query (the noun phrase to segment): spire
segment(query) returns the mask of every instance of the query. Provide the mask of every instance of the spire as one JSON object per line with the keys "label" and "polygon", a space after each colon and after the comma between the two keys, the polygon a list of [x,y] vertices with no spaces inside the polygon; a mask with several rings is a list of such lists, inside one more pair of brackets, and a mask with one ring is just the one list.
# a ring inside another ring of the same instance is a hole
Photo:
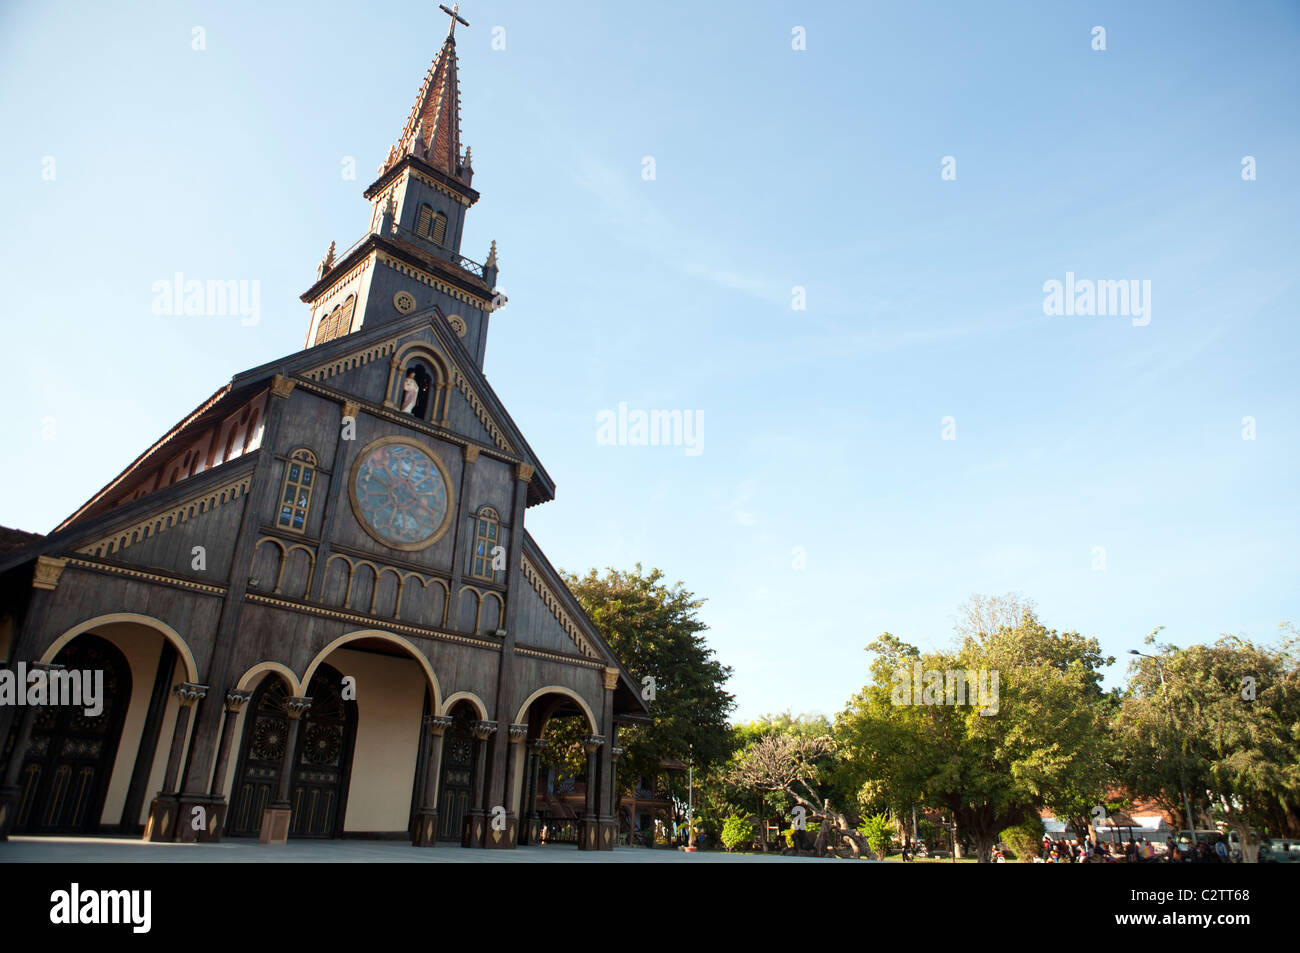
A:
{"label": "spire", "polygon": [[413,155],[453,178],[467,182],[468,162],[461,159],[459,118],[460,99],[454,30],[457,22],[469,26],[457,13],[458,6],[451,9],[441,8],[452,17],[451,29],[425,77],[398,143],[380,171],[385,172],[408,154]]}

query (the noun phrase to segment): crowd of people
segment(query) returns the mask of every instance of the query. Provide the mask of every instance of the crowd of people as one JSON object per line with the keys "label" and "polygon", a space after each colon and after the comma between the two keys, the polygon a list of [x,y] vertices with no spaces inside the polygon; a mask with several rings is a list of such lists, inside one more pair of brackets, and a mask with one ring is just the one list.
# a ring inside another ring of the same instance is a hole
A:
{"label": "crowd of people", "polygon": [[1111,863],[1115,862],[1146,863],[1158,862],[1171,863],[1228,863],[1230,859],[1226,844],[1220,839],[1212,845],[1205,839],[1194,845],[1179,842],[1171,837],[1167,839],[1163,850],[1159,849],[1146,837],[1124,843],[1095,842],[1091,839],[1053,840],[1045,834],[1035,862],[1048,863]]}

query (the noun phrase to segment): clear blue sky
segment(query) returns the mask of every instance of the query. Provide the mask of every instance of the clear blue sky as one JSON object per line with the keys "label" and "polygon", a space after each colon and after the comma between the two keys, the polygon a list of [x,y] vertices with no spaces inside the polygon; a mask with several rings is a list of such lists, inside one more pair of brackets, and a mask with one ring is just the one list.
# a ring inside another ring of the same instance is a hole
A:
{"label": "clear blue sky", "polygon": [[[559,567],[655,565],[705,598],[711,643],[732,667],[740,718],[783,709],[835,713],[866,678],[865,644],[885,629],[929,648],[949,641],[956,608],[969,594],[1017,591],[1035,599],[1047,624],[1097,636],[1117,656],[1157,625],[1178,645],[1233,632],[1271,642],[1282,619],[1300,621],[1298,350],[1300,6],[1294,3],[718,3],[686,5],[467,2],[459,36],[463,141],[473,147],[478,202],[461,250],[481,262],[496,238],[509,305],[494,318],[485,372],[559,486],[556,501],[529,511],[533,533]],[[235,372],[302,348],[309,314],[299,299],[331,239],[349,246],[369,222],[362,191],[399,133],[448,22],[435,3],[6,3],[0,10],[0,273],[6,289],[2,524],[46,532]],[[153,315],[151,285],[179,271],[188,277],[260,281],[261,321]],[[703,411],[705,452],[597,444],[596,414],[618,407]],[[1151,280],[1151,319],[1043,315],[1044,281],[1078,278]],[[791,50],[792,27],[806,27],[807,50]],[[793,286],[806,287],[807,310],[791,309]],[[1106,51],[1091,49],[1093,26],[1106,27]],[[1245,155],[1256,157],[1257,181],[1240,177]],[[939,176],[947,155],[956,157],[956,181]],[[492,50],[493,26],[505,27],[506,50]],[[641,178],[643,156],[655,157],[656,180]],[[1245,416],[1256,419],[1257,440],[1241,439]],[[1106,570],[1093,570],[1094,546],[1105,546]],[[356,157],[357,180],[341,176],[346,156]],[[958,439],[940,439],[948,415]]]}

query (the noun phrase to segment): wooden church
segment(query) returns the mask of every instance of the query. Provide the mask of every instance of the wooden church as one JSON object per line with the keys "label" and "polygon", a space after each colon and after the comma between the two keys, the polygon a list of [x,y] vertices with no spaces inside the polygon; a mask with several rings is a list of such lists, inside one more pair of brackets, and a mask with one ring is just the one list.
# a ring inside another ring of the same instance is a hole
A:
{"label": "wooden church", "polygon": [[0,705],[0,839],[10,834],[134,833],[154,841],[215,841],[225,837],[409,838],[418,847],[445,841],[492,849],[538,842],[538,761],[555,718],[582,719],[589,782],[577,836],[582,849],[613,848],[618,723],[647,719],[638,685],[618,661],[525,527],[527,508],[553,500],[555,485],[481,372],[490,319],[498,307],[496,246],[481,265],[459,254],[466,214],[477,200],[469,149],[461,149],[454,10],[453,20],[398,140],[364,194],[372,205],[368,232],[341,255],[331,249],[302,299],[311,309],[304,350],[238,374],[193,410],[47,536],[0,530],[0,660],[52,686],[62,673],[104,672],[102,712],[71,705]]}

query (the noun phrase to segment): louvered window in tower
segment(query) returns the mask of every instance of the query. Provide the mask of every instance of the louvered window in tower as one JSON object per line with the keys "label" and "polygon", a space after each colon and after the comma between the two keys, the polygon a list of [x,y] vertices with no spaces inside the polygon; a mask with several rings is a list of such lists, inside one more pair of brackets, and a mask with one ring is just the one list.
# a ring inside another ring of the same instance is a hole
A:
{"label": "louvered window in tower", "polygon": [[355,303],[355,297],[350,295],[344,302],[339,311],[334,332],[333,337],[337,337],[350,333]]}
{"label": "louvered window in tower", "polygon": [[446,235],[447,219],[445,215],[441,213],[436,213],[432,225],[432,240],[439,245],[443,245]]}
{"label": "louvered window in tower", "polygon": [[420,206],[416,227],[416,234],[421,237],[431,237],[433,224],[434,214],[432,208],[427,203]]}

